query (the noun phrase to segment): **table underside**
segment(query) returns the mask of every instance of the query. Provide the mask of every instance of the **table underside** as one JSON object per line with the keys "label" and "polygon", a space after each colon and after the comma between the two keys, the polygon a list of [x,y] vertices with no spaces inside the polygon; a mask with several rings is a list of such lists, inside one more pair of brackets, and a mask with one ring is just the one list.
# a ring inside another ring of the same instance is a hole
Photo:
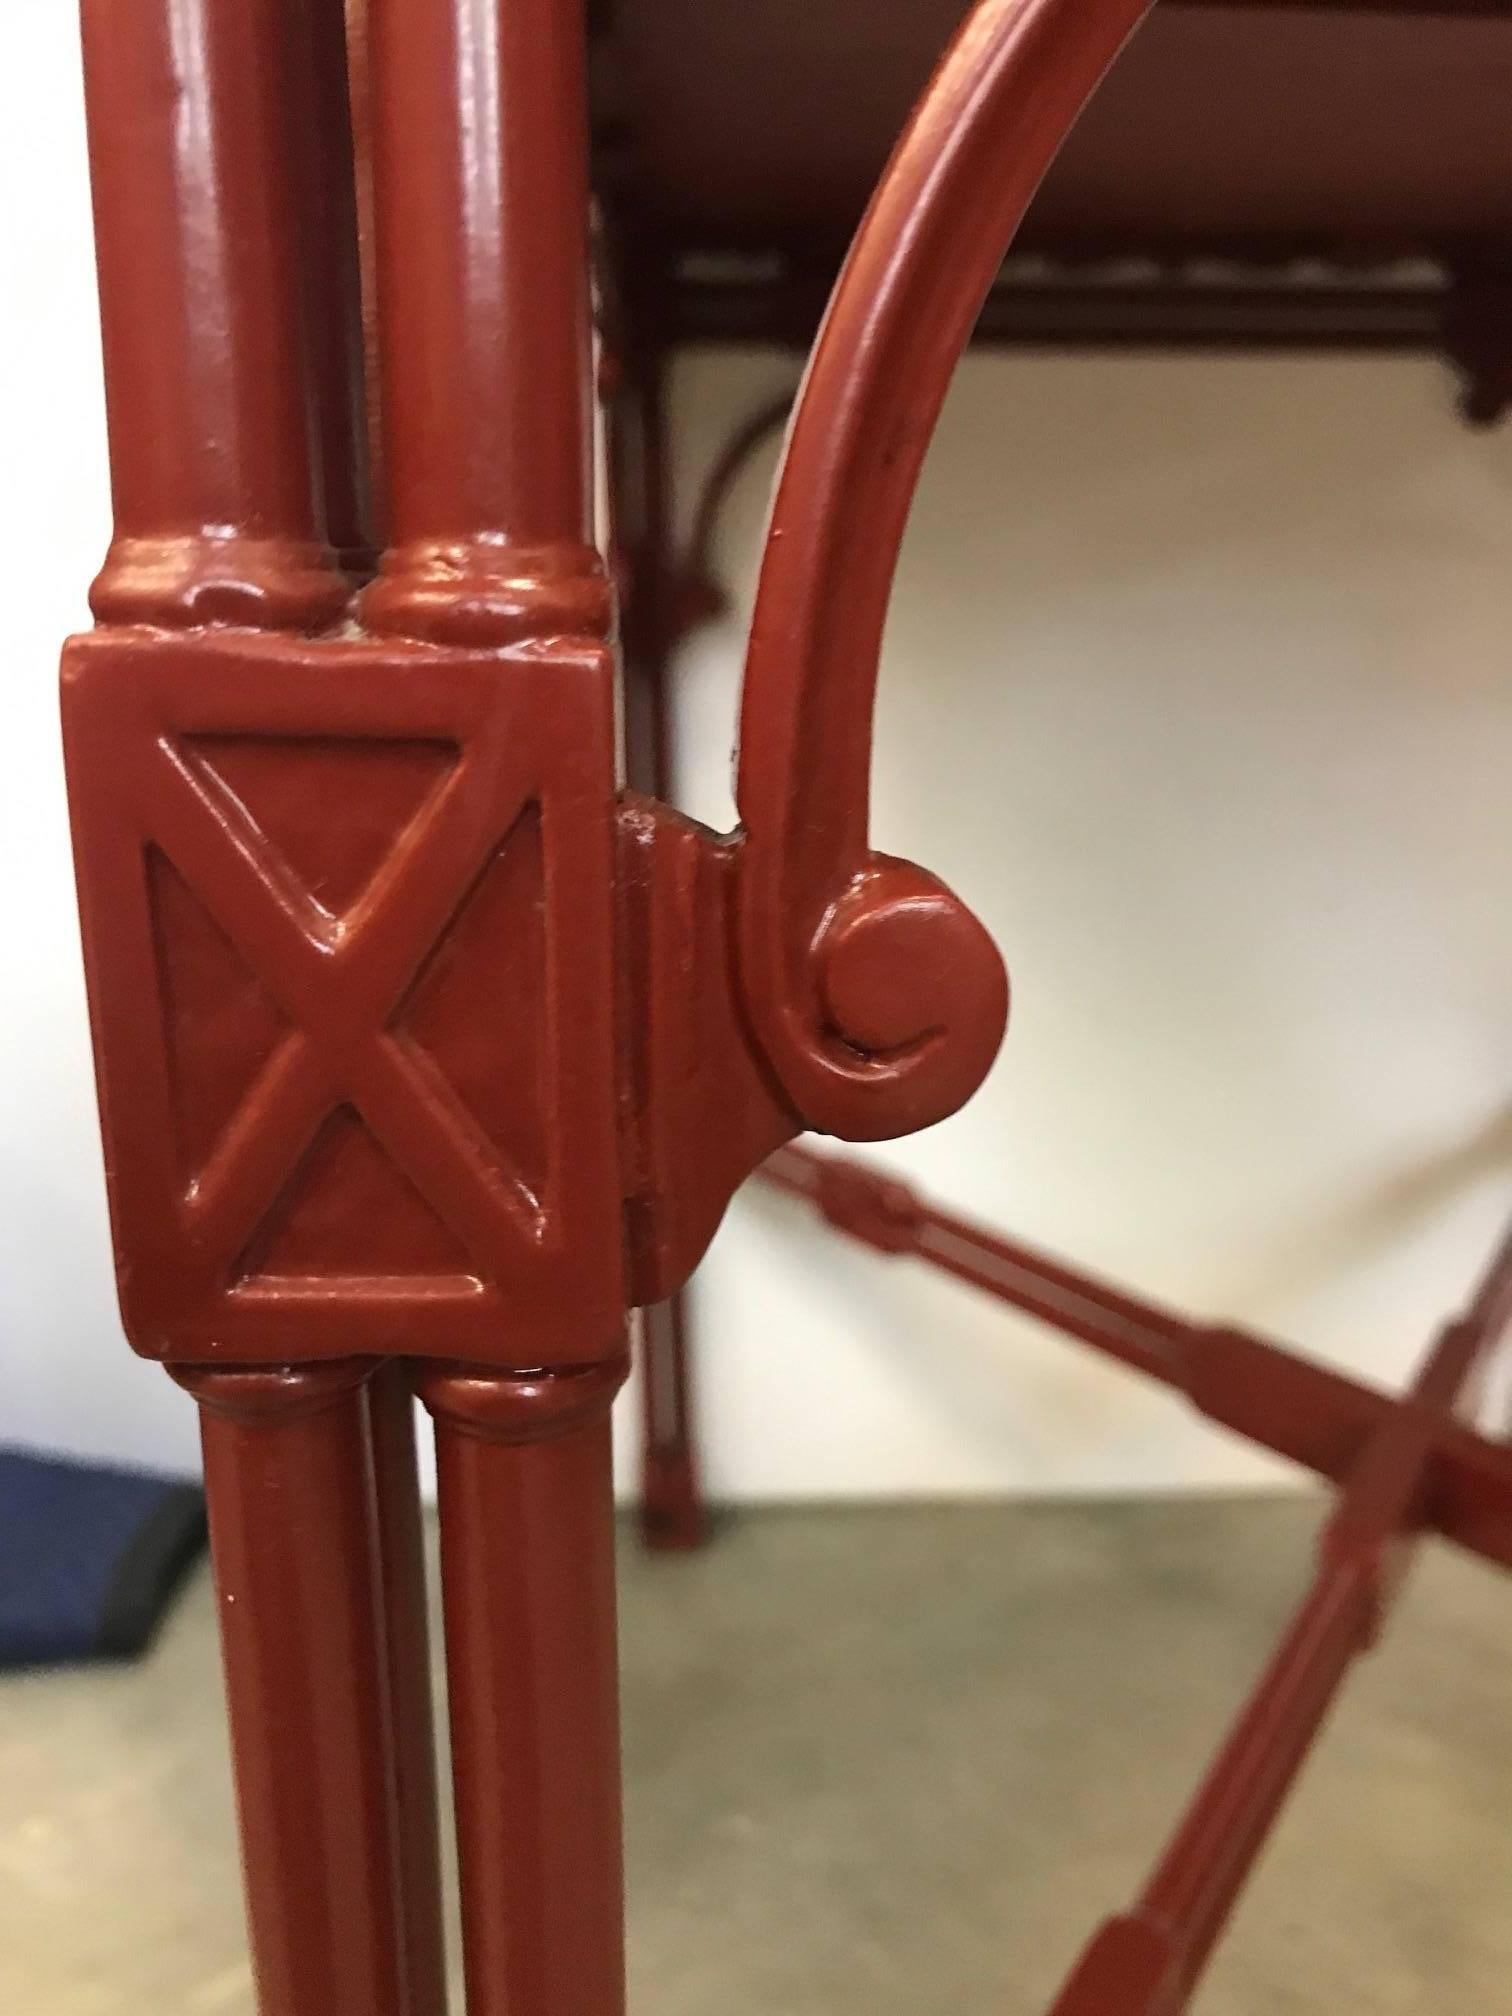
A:
{"label": "table underside", "polygon": [[[1483,0],[1433,6],[1362,0],[1163,0],[1113,69],[1032,206],[983,333],[1058,340],[1250,339],[1441,344],[1447,293],[1505,288],[1512,266],[1512,9]],[[659,247],[677,295],[676,333],[691,339],[807,338],[839,259],[910,107],[965,10],[962,0],[616,0],[602,8],[595,48],[596,156],[600,189],[642,247]]]}

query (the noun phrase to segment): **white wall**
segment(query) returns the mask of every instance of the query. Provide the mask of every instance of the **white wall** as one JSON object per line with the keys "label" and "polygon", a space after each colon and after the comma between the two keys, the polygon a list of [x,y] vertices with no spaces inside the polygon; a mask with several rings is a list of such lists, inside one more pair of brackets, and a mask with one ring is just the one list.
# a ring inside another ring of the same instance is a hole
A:
{"label": "white wall", "polygon": [[[1166,1296],[1268,1327],[1382,1379],[1393,1378],[1472,1272],[1512,1194],[1512,953],[1506,919],[1512,836],[1512,443],[1459,430],[1435,367],[1402,363],[974,361],[954,395],[915,516],[889,638],[877,770],[877,839],[947,874],[1001,935],[1018,989],[1009,1043],[987,1091],[965,1116],[886,1155],[947,1198]],[[54,662],[109,532],[74,21],[54,0],[22,0],[0,89],[0,273],[0,548],[6,571],[6,732],[0,810],[8,962],[0,1000],[0,1435],[178,1465],[194,1460],[191,1404],[122,1345],[112,1300],[57,751]],[[966,1292],[843,1246],[776,1200],[738,1205],[697,1287],[711,1481],[730,1496],[1070,1490],[1243,1484],[1271,1472],[1161,1399]],[[739,624],[702,637],[682,669],[688,807],[723,822]],[[791,372],[780,359],[692,360],[678,386],[689,467],[702,466],[734,421]],[[771,462],[752,470],[728,517],[726,553],[745,602]]]}
{"label": "white wall", "polygon": [[[1008,1041],[987,1088],[961,1117],[883,1154],[943,1198],[1180,1305],[1249,1322],[1384,1382],[1398,1377],[1490,1249],[1512,1193],[1512,439],[1469,435],[1452,418],[1447,377],[1428,362],[975,359],[957,379],[911,525],[885,651],[874,826],[878,843],[939,870],[981,911],[1006,951],[1016,990]],[[783,1201],[755,1193],[737,1205],[698,1283],[712,1482],[728,1495],[1106,1490],[1249,1484],[1279,1468],[1184,1416],[1174,1402],[964,1289],[842,1244]],[[724,547],[741,609],[690,650],[681,674],[688,808],[724,824],[736,662],[775,452],[733,499]],[[778,358],[708,358],[691,361],[678,388],[689,464],[702,466],[733,419],[788,379]]]}
{"label": "white wall", "polygon": [[108,540],[110,521],[75,9],[52,0],[21,0],[7,19],[7,61],[0,69],[0,310],[0,564],[4,573],[4,737],[0,744],[0,848],[4,955],[0,971],[0,1437],[188,1464],[197,1448],[192,1405],[155,1369],[137,1364],[123,1346],[114,1307],[69,862],[57,725],[56,668],[61,638],[89,620],[84,593]]}

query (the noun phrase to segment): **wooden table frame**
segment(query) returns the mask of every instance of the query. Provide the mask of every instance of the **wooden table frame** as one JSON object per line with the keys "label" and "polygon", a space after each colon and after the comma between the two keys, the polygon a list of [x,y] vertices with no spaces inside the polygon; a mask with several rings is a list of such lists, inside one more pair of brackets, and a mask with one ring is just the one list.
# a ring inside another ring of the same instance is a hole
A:
{"label": "wooden table frame", "polygon": [[[1368,1395],[1236,1334],[1196,1332],[788,1146],[804,1127],[859,1141],[914,1131],[955,1111],[983,1078],[1006,1024],[1007,979],[982,926],[936,878],[869,845],[866,783],[878,648],[907,506],[952,370],[1040,176],[1147,0],[982,0],[904,134],[841,274],[790,425],[745,665],[736,834],[713,835],[669,807],[654,720],[677,583],[658,578],[657,377],[632,339],[607,358],[625,583],[603,567],[592,533],[588,141],[581,0],[372,0],[346,36],[339,0],[83,0],[115,530],[92,600],[99,627],[65,654],[64,726],[106,1163],[125,1327],[200,1403],[256,1988],[263,2016],[442,2016],[445,1994],[411,1392],[435,1417],[466,1998],[469,2016],[619,2016],[625,1997],[608,1409],[626,1368],[626,1314],[676,1295],[739,1183],[761,1163],[872,1244],[923,1251],[1015,1299],[1048,1297],[1069,1329],[1188,1390],[1198,1405],[1340,1481],[1316,1586],[1149,1892],[1098,1936],[1057,2007],[1063,2016],[1170,2016],[1184,2001],[1341,1674],[1385,1616],[1404,1538],[1431,1525],[1505,1562],[1512,1514],[1506,1451],[1453,1422],[1455,1402],[1510,1315],[1512,1253],[1504,1252],[1403,1401]],[[621,584],[635,782],[619,780],[615,607]],[[668,1531],[696,1514],[695,1480],[673,1457],[653,1481]]]}

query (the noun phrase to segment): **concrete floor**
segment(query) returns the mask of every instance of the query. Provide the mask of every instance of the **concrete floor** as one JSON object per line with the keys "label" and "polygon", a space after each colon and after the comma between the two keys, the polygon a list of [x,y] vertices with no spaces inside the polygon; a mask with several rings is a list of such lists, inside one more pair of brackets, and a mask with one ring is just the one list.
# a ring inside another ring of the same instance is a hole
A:
{"label": "concrete floor", "polygon": [[[1305,1501],[776,1512],[741,1518],[700,1558],[655,1561],[626,1546],[623,1594],[632,1991],[636,2016],[927,2016],[927,2012],[1039,2013],[1097,1917],[1129,1898],[1300,1585],[1315,1510]],[[1194,2007],[1212,2016],[1508,2016],[1512,1997],[1512,1585],[1437,1545],[1426,1550],[1385,1648],[1357,1674]],[[200,1575],[141,1666],[0,1682],[0,2007],[23,2016],[238,2016],[249,2010],[209,1586]]]}

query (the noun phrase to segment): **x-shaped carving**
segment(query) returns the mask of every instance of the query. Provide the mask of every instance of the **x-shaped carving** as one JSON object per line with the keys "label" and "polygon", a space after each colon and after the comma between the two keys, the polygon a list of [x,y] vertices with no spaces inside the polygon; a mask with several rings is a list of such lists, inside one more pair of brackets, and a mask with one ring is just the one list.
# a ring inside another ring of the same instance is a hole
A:
{"label": "x-shaped carving", "polygon": [[[348,1103],[473,1259],[477,1275],[450,1283],[464,1293],[487,1293],[503,1259],[542,1237],[539,1204],[517,1172],[510,1171],[426,1054],[391,1023],[420,969],[526,804],[531,785],[490,777],[481,801],[475,772],[485,753],[468,747],[383,863],[351,914],[333,919],[295,879],[275,849],[219,779],[173,741],[161,739],[143,773],[138,818],[269,993],[291,1026],[183,1197],[181,1210],[198,1271],[223,1283],[329,1114]],[[497,773],[498,753],[490,749],[487,767]]]}

